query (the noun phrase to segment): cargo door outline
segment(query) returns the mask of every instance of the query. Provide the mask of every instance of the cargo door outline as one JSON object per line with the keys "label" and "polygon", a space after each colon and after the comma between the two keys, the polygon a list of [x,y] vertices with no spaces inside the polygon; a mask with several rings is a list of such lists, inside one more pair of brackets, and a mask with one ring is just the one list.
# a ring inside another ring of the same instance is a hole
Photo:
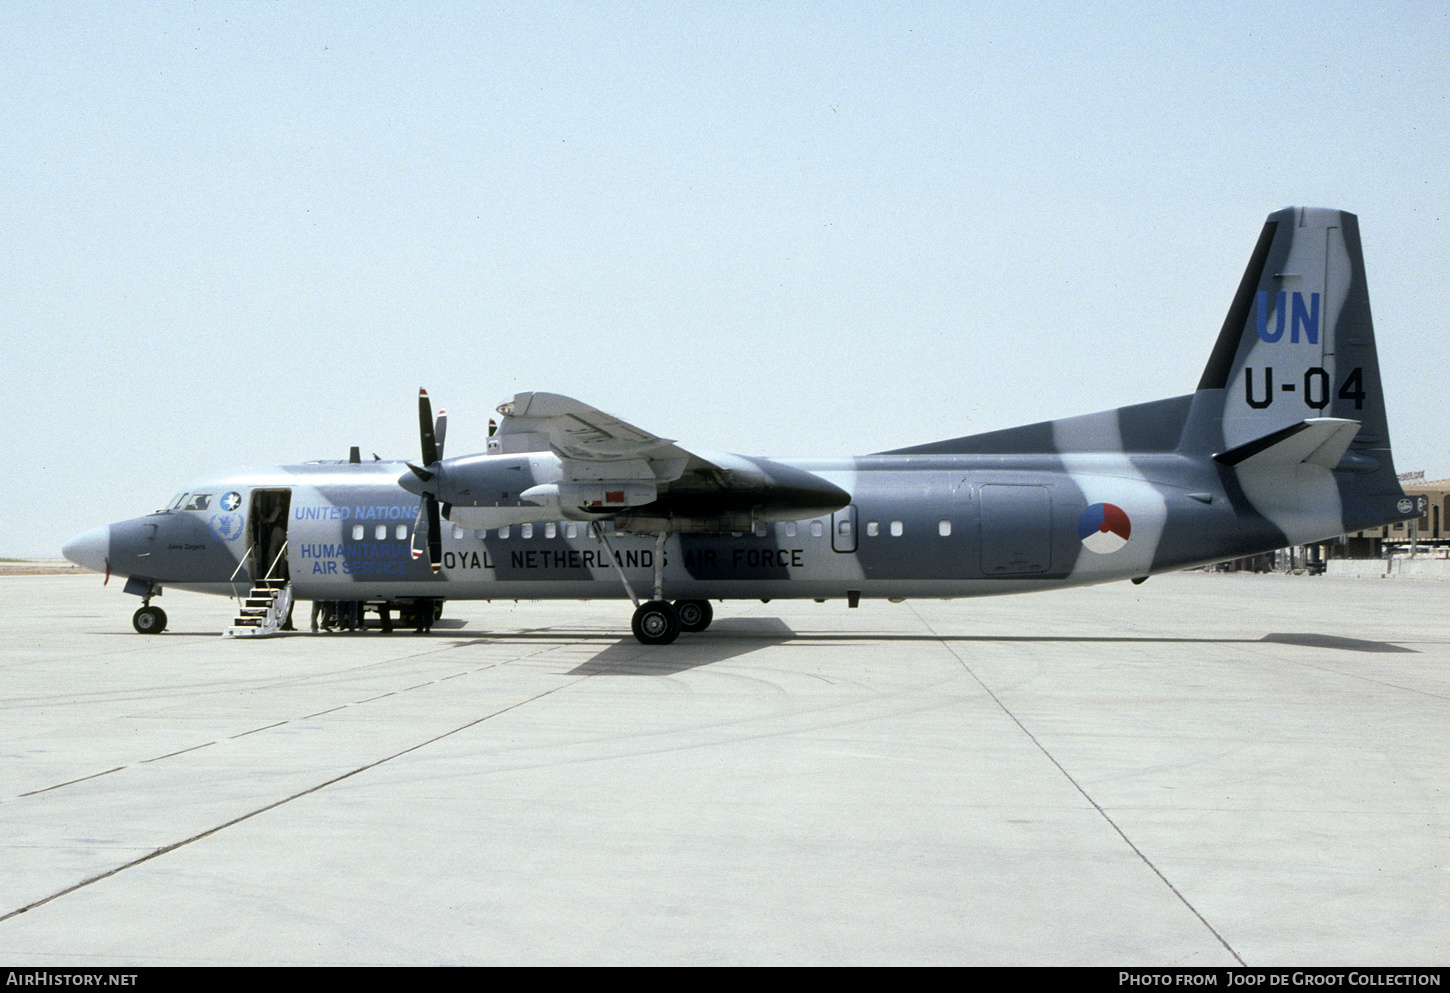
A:
{"label": "cargo door outline", "polygon": [[1045,485],[988,483],[978,487],[980,562],[981,573],[988,577],[1016,577],[1047,573],[1051,566],[1052,514],[1050,493]]}

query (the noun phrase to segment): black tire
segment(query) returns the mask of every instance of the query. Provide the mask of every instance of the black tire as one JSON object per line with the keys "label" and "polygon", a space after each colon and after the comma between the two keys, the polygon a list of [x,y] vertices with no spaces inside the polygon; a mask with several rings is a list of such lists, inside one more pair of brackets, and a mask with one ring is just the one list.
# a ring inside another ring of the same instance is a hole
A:
{"label": "black tire", "polygon": [[144,606],[137,610],[133,616],[133,627],[140,634],[159,634],[166,628],[167,616],[160,607]]}
{"label": "black tire", "polygon": [[666,601],[648,601],[635,610],[632,621],[633,633],[639,642],[646,645],[666,645],[672,643],[679,635],[681,628],[679,616],[673,605]]}
{"label": "black tire", "polygon": [[713,619],[713,610],[709,602],[705,600],[680,600],[673,603],[679,617],[681,631],[691,633],[703,631],[709,626]]}

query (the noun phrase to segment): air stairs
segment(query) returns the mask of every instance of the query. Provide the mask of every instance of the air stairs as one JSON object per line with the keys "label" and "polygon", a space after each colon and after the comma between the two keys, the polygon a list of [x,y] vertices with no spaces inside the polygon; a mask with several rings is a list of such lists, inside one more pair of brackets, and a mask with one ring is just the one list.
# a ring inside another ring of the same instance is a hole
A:
{"label": "air stairs", "polygon": [[253,586],[247,596],[240,601],[239,613],[234,623],[223,632],[223,637],[264,637],[277,634],[285,622],[293,599],[291,583],[283,580],[264,580]]}
{"label": "air stairs", "polygon": [[[237,596],[239,611],[234,624],[223,631],[223,637],[266,637],[276,635],[285,623],[293,602],[293,591],[289,580],[273,574],[284,570],[278,568],[286,553],[285,541],[265,574],[267,578],[254,581],[247,597]],[[252,555],[249,549],[249,555],[243,557],[232,577],[235,594],[237,577]]]}

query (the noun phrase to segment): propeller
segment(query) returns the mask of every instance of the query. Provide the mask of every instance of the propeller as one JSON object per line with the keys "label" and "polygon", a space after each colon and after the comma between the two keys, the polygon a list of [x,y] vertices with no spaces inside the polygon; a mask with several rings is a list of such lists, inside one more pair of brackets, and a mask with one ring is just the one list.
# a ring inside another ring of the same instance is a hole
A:
{"label": "propeller", "polygon": [[419,415],[422,467],[407,462],[407,467],[422,485],[403,485],[411,492],[419,493],[421,501],[413,532],[411,551],[414,560],[423,555],[420,542],[426,547],[431,568],[434,573],[440,572],[442,556],[442,536],[440,511],[435,480],[440,472],[446,426],[446,411],[440,410],[437,420],[433,418],[430,401],[425,389],[419,389]]}

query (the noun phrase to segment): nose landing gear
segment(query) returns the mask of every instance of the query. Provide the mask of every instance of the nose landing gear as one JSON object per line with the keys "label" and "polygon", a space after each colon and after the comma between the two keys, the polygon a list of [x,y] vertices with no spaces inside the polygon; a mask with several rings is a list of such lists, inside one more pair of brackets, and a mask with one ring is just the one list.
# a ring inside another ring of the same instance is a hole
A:
{"label": "nose landing gear", "polygon": [[159,607],[144,605],[134,613],[132,621],[134,629],[140,634],[159,634],[165,629],[167,622],[167,614]]}

